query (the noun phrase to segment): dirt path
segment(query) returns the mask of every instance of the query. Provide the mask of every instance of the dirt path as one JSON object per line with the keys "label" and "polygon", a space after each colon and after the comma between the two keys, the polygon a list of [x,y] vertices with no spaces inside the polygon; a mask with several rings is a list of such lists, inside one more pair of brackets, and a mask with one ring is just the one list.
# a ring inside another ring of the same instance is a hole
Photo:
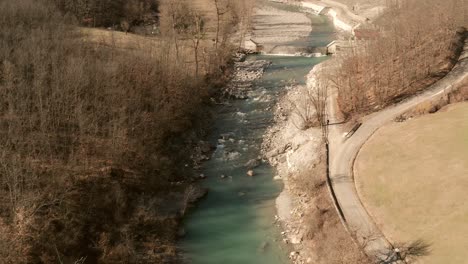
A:
{"label": "dirt path", "polygon": [[[362,203],[357,193],[353,176],[353,171],[354,161],[360,149],[363,145],[378,128],[391,121],[401,114],[420,103],[441,95],[454,89],[462,82],[468,80],[468,41],[466,38],[464,50],[457,64],[449,74],[429,88],[423,93],[377,113],[371,114],[351,138],[344,141],[342,125],[331,125],[329,130],[330,152],[330,175],[332,182],[332,186],[337,198],[338,203],[344,215],[344,219],[351,232],[355,233],[358,239],[361,243],[365,243],[365,251],[369,254],[380,256],[384,255],[390,251],[392,247],[370,217]],[[335,113],[335,95],[330,97],[329,109],[330,123],[332,124],[336,122]]]}

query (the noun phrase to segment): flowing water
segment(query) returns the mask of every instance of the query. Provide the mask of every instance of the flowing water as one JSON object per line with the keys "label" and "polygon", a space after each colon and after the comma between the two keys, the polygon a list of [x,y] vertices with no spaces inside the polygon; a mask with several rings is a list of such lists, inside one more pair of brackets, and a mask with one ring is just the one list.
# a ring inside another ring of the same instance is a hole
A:
{"label": "flowing water", "polygon": [[[185,220],[186,235],[180,245],[188,262],[195,264],[274,264],[287,263],[288,248],[282,241],[279,225],[275,220],[275,200],[282,188],[281,182],[273,181],[274,169],[265,162],[255,169],[255,177],[247,177],[245,163],[260,156],[262,137],[273,120],[273,110],[276,100],[289,82],[304,83],[306,74],[317,64],[323,61],[327,57],[315,58],[256,55],[249,56],[247,60],[267,60],[272,62],[261,79],[256,82],[247,100],[231,100],[216,110],[216,118],[210,140],[217,148],[210,160],[203,164],[203,173],[208,177],[202,184],[209,189],[209,194]],[[324,33],[318,32],[317,39],[323,39]]]}

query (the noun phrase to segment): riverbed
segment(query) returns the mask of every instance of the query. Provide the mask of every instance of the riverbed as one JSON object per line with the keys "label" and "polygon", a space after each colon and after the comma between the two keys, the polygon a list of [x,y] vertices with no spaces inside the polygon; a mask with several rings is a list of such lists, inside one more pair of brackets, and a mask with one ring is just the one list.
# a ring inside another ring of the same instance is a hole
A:
{"label": "riverbed", "polygon": [[[241,263],[264,264],[274,264],[289,263],[288,254],[292,249],[283,240],[280,224],[276,218],[275,201],[282,189],[282,182],[274,180],[275,171],[268,163],[261,160],[260,153],[263,137],[268,127],[273,124],[273,111],[278,99],[291,84],[305,84],[305,77],[314,66],[326,59],[326,57],[314,58],[295,56],[250,55],[246,60],[266,60],[271,62],[260,79],[255,80],[245,100],[229,100],[218,106],[209,142],[216,147],[211,159],[203,164],[202,173],[206,178],[202,184],[209,189],[209,193],[186,218],[184,225],[186,235],[181,241],[180,246],[188,263],[199,264],[237,264]],[[282,43],[288,45],[312,46],[323,42],[332,35],[332,31],[318,30],[314,39],[314,31],[308,36],[295,42]],[[247,175],[251,168],[254,176]],[[319,17],[325,24],[329,20]],[[325,25],[321,29],[332,28]]]}

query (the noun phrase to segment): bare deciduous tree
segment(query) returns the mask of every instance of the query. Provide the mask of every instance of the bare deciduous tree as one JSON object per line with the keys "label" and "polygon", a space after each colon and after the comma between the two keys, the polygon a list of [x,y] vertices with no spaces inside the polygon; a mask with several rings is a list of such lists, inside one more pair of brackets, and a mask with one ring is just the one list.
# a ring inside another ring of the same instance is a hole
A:
{"label": "bare deciduous tree", "polygon": [[322,136],[325,142],[328,142],[328,127],[329,123],[327,111],[328,95],[330,85],[328,79],[324,78],[327,76],[323,73],[318,73],[320,74],[315,74],[309,79],[313,81],[309,83],[308,91],[307,95],[315,110],[316,122],[320,125],[322,132]]}
{"label": "bare deciduous tree", "polygon": [[188,30],[188,34],[193,44],[194,55],[195,63],[195,76],[198,77],[199,75],[199,51],[200,43],[205,37],[206,32],[205,25],[205,21],[203,17],[199,14],[195,12],[192,12],[188,18],[190,21],[190,25]]}
{"label": "bare deciduous tree", "polygon": [[[386,10],[373,26],[358,30],[370,32],[376,37],[365,40],[352,40],[353,47],[337,55],[341,65],[335,72],[334,82],[338,89],[338,104],[345,115],[359,114],[373,111],[384,107],[391,103],[396,102],[423,89],[442,77],[454,65],[462,36],[456,33],[458,28],[468,25],[468,20],[465,9],[466,4],[462,4],[460,0],[451,0],[442,5],[435,0],[421,2],[407,1],[388,1]],[[456,10],[455,6],[464,7]],[[433,40],[428,42],[427,38]]]}
{"label": "bare deciduous tree", "polygon": [[[2,31],[0,45],[0,193],[0,230],[5,237],[0,244],[0,258],[6,263],[78,263],[86,261],[116,263],[161,263],[160,255],[154,253],[155,241],[165,241],[164,246],[171,247],[172,231],[176,229],[178,218],[159,217],[157,209],[167,190],[173,190],[171,182],[184,180],[177,164],[181,157],[188,158],[188,145],[178,143],[200,118],[203,103],[207,100],[213,82],[222,82],[222,76],[217,80],[215,74],[224,66],[218,63],[227,61],[228,53],[220,54],[226,58],[218,60],[211,51],[207,51],[208,60],[204,72],[199,64],[199,50],[203,45],[205,30],[204,19],[190,6],[178,5],[173,16],[163,17],[169,25],[150,49],[119,49],[119,37],[132,38],[112,32],[107,36],[109,45],[95,45],[76,29],[75,19],[61,13],[49,0],[5,0],[0,2],[0,27]],[[82,1],[62,1],[81,9]],[[188,62],[176,58],[178,52],[181,58],[191,58],[195,51],[196,58]],[[142,225],[156,231],[139,233]],[[173,50],[174,39],[181,47]],[[175,192],[185,192],[182,184]],[[108,1],[115,5],[124,3],[120,1]]]}
{"label": "bare deciduous tree", "polygon": [[215,51],[216,50],[218,49],[218,45],[220,32],[222,20],[224,15],[229,12],[230,6],[230,1],[226,0],[214,0],[214,3],[216,11],[216,31],[214,43],[215,47]]}

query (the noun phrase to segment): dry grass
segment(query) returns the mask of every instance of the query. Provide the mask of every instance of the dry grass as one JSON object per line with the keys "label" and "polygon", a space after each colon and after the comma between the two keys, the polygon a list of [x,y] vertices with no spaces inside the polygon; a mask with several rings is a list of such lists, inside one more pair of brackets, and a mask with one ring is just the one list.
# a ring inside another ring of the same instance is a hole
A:
{"label": "dry grass", "polygon": [[[117,31],[95,28],[79,28],[80,35],[86,43],[90,44],[97,49],[107,48],[113,52],[117,51],[132,56],[141,56],[149,58],[153,58],[157,57],[162,53],[166,53],[172,61],[178,60],[180,64],[191,73],[194,73],[196,69],[194,43],[189,39],[178,39],[179,59],[177,58],[176,53],[172,51],[174,44],[166,38],[159,36],[151,37]],[[215,52],[213,49],[213,40],[205,38],[200,41],[198,49],[199,69],[202,74],[209,75],[216,71],[220,71],[220,67],[216,68],[214,64],[220,62],[214,62]],[[224,49],[220,57],[225,60],[235,50],[230,46]],[[227,60],[222,62],[226,64]]]}
{"label": "dry grass", "polygon": [[363,148],[358,156],[355,169],[358,188],[362,198],[368,209],[387,237],[393,242],[414,240],[420,238],[432,244],[432,254],[420,263],[434,264],[439,263],[465,263],[468,256],[468,236],[468,206],[466,202],[466,191],[468,187],[468,103],[451,105],[437,113],[420,117],[403,123],[393,123],[379,130]]}
{"label": "dry grass", "polygon": [[[229,54],[221,54],[217,60],[203,62],[211,71],[206,75],[196,75],[187,61],[173,59],[175,52],[173,48],[151,50],[152,39],[128,34],[91,30],[91,35],[97,33],[97,41],[104,39],[103,45],[90,45],[75,27],[48,1],[24,0],[0,1],[0,36],[0,161],[0,232],[4,235],[0,244],[0,263],[72,263],[86,257],[86,263],[166,263],[174,257],[177,226],[181,215],[179,208],[184,201],[184,189],[191,180],[191,170],[175,164],[189,164],[191,151],[208,118],[203,110],[210,95],[225,78],[226,61]],[[171,39],[161,42],[170,47]],[[113,40],[112,45],[105,45],[109,39]]]}
{"label": "dry grass", "polygon": [[79,28],[79,31],[84,39],[89,42],[98,45],[113,47],[130,50],[139,50],[151,52],[160,49],[160,45],[161,39],[158,37],[150,37],[117,31],[97,28]]}

